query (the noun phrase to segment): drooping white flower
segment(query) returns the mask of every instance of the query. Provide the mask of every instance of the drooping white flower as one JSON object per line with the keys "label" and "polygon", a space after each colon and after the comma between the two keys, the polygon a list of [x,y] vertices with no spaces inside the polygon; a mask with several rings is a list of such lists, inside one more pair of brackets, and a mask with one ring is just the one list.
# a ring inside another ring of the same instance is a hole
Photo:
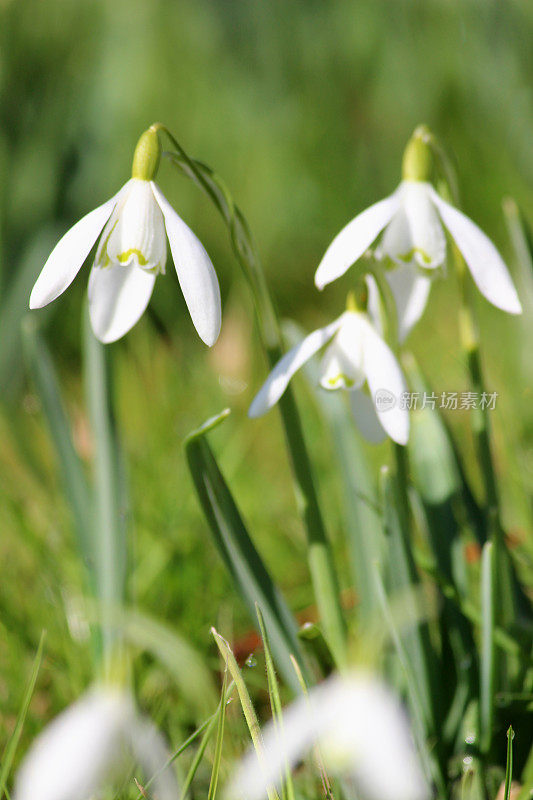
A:
{"label": "drooping white flower", "polygon": [[[320,367],[320,385],[327,390],[346,389],[350,391],[352,410],[363,434],[372,441],[380,441],[384,430],[392,439],[400,444],[406,444],[409,430],[408,412],[401,407],[400,399],[406,388],[404,377],[395,357],[374,327],[365,313],[348,309],[334,322],[311,333],[285,354],[274,368],[251,404],[248,414],[252,417],[258,417],[270,409],[281,397],[294,373],[310,358],[327,344]],[[366,381],[372,398],[361,391]]]}
{"label": "drooping white flower", "polygon": [[168,238],[179,282],[194,325],[202,340],[211,347],[217,340],[221,323],[221,306],[219,286],[214,268],[202,244],[170,205],[152,178],[157,168],[160,147],[156,131],[148,130],[140,139],[135,152],[132,177],[114,197],[85,216],[66,233],[53,250],[35,284],[30,297],[30,309],[41,308],[57,298],[73,281],[97,239],[101,235],[90,277],[88,290],[90,319],[95,335],[104,343],[115,341],[124,335],[141,317],[150,299],[157,275],[165,272]]}
{"label": "drooping white flower", "polygon": [[270,723],[263,732],[264,756],[260,763],[253,749],[243,759],[226,793],[231,800],[258,800],[265,796],[269,787],[278,785],[287,765],[293,766],[317,743],[327,770],[353,781],[357,795],[366,800],[425,800],[430,797],[429,787],[422,773],[412,739],[408,720],[395,696],[376,679],[363,673],[353,673],[343,677],[335,676],[310,691],[308,698],[302,697],[283,711],[282,725],[277,727]]}
{"label": "drooping white flower", "polygon": [[[462,254],[477,287],[487,300],[500,309],[515,314],[521,313],[521,305],[515,288],[506,266],[492,242],[467,216],[442,199],[425,176],[426,169],[413,168],[413,159],[404,160],[404,178],[394,193],[359,214],[338,234],[328,248],[315,274],[315,284],[320,289],[346,272],[376,240],[379,235],[383,233],[377,253],[400,267],[408,265],[427,277],[438,268],[444,265],[446,257],[446,229]],[[400,321],[405,306],[410,305],[411,318],[420,317],[427,299],[428,285],[414,282],[415,272],[411,269],[404,272],[391,286],[399,303]],[[415,133],[411,142],[416,146],[423,139]],[[404,296],[399,298],[398,281]],[[408,288],[403,284],[406,278],[411,282]]]}
{"label": "drooping white flower", "polygon": [[13,800],[89,800],[109,785],[129,779],[132,768],[138,763],[148,779],[154,777],[155,796],[162,800],[173,800],[180,795],[172,767],[163,768],[169,758],[161,736],[152,723],[137,713],[130,695],[119,689],[95,687],[54,719],[37,738],[22,763],[16,777]]}

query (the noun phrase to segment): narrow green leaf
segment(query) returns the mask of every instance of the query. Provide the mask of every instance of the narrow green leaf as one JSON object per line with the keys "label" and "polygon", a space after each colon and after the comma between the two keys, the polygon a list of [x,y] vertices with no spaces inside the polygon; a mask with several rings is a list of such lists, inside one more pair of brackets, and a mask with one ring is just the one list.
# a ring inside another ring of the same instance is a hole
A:
{"label": "narrow green leaf", "polygon": [[23,324],[23,343],[28,369],[41,402],[56,452],[67,499],[74,518],[74,526],[79,554],[88,572],[90,586],[95,587],[95,558],[91,520],[91,495],[81,462],[73,445],[69,421],[65,411],[57,378],[47,345],[38,330],[35,318],[27,316]]}
{"label": "narrow green leaf", "polygon": [[37,679],[42,660],[45,632],[43,631],[41,635],[30,678],[17,719],[13,732],[7,743],[3,753],[0,768],[0,800],[2,800],[4,793],[9,798],[6,785],[22,731]]}
{"label": "narrow green leaf", "polygon": [[[262,737],[258,719],[242,675],[230,646],[228,642],[212,627],[211,631],[213,635],[220,652],[236,686],[243,712],[258,759],[260,765],[264,763],[264,753]],[[273,786],[267,790],[269,800],[279,800],[278,795]]]}
{"label": "narrow green leaf", "polygon": [[428,736],[433,736],[436,732],[434,701],[434,689],[436,689],[437,677],[428,634],[427,625],[417,607],[419,582],[413,555],[408,519],[409,509],[401,509],[399,481],[401,477],[391,475],[388,469],[383,468],[381,474],[382,506],[384,510],[385,526],[388,539],[388,585],[392,594],[407,598],[404,608],[405,620],[404,631],[401,636],[418,690],[418,697]]}
{"label": "narrow green leaf", "polygon": [[229,412],[225,411],[217,417],[207,421],[203,426],[186,438],[185,447],[189,467],[202,509],[206,517],[219,552],[235,583],[236,588],[249,609],[250,614],[255,623],[255,603],[259,604],[262,609],[278,667],[288,684],[297,692],[299,688],[290,661],[292,652],[302,664],[303,658],[298,640],[296,623],[273,581],[251,539],[229,489],[220,471],[206,438],[206,434],[226,418]]}
{"label": "narrow green leaf", "polygon": [[0,305],[0,384],[3,392],[10,390],[14,393],[20,382],[22,365],[20,360],[21,338],[21,328],[26,317],[30,316],[34,323],[43,322],[50,314],[50,308],[28,313],[29,298],[32,287],[56,239],[56,229],[47,228],[36,235],[20,258]]}
{"label": "narrow green leaf", "polygon": [[495,661],[494,631],[496,602],[495,597],[495,567],[493,555],[493,542],[488,542],[483,546],[481,568],[481,610],[482,614],[481,625],[480,682],[480,751],[486,755],[489,751],[491,746],[494,720]]}
{"label": "narrow green leaf", "polygon": [[[280,733],[283,729],[283,713],[278,683],[269,643],[268,635],[261,610],[258,604],[256,604],[256,610],[264,648],[266,667],[269,696],[274,724]],[[294,790],[291,773],[288,763],[286,762],[284,778],[282,782],[282,800],[294,800]]]}
{"label": "narrow green leaf", "polygon": [[221,761],[225,719],[226,705],[226,691],[228,670],[226,665],[224,671],[223,680],[217,717],[217,733],[215,743],[215,751],[207,800],[214,800],[216,793],[218,784]]}
{"label": "narrow green leaf", "polygon": [[[185,800],[187,799],[190,787],[205,753],[209,741],[216,727],[218,716],[218,710],[207,723],[204,729],[204,734],[200,743],[200,745],[192,761],[188,772],[182,787],[180,800]],[[234,685],[232,681],[232,686]]]}
{"label": "narrow green leaf", "polygon": [[391,639],[394,645],[399,662],[405,677],[410,710],[413,721],[413,731],[428,781],[435,781],[440,799],[446,797],[445,790],[445,782],[440,767],[428,745],[428,737],[427,724],[424,716],[425,712],[426,700],[417,682],[417,678],[407,650],[404,644],[404,638],[391,610],[384,583],[380,571],[379,564],[375,564],[373,573],[376,584],[376,590],[381,606],[382,613],[388,627]]}
{"label": "narrow green leaf", "polygon": [[510,800],[512,776],[513,772],[513,746],[514,732],[512,726],[509,726],[507,733],[507,749],[506,768],[504,792],[504,796],[503,800]]}

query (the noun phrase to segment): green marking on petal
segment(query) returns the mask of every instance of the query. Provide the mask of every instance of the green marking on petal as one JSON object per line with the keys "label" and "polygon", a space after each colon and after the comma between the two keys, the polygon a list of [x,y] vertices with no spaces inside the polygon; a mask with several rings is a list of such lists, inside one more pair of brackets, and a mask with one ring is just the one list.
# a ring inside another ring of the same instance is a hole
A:
{"label": "green marking on petal", "polygon": [[132,256],[136,256],[139,264],[139,266],[143,267],[147,265],[148,261],[143,255],[139,249],[135,248],[131,248],[126,251],[122,253],[118,254],[117,258],[119,262],[123,264],[128,262]]}
{"label": "green marking on petal", "polygon": [[332,377],[327,380],[328,385],[334,388],[339,384],[344,384],[347,388],[351,388],[355,385],[355,381],[343,373],[340,373],[336,376]]}
{"label": "green marking on petal", "polygon": [[421,257],[425,264],[430,264],[432,260],[430,255],[420,247],[414,247],[406,253],[402,254],[397,254],[397,258],[405,263],[409,263],[417,253]]}
{"label": "green marking on petal", "polygon": [[111,261],[107,251],[108,244],[111,236],[115,228],[118,223],[118,216],[110,230],[103,244],[101,253],[100,262],[98,265],[102,268],[104,268],[110,265]]}

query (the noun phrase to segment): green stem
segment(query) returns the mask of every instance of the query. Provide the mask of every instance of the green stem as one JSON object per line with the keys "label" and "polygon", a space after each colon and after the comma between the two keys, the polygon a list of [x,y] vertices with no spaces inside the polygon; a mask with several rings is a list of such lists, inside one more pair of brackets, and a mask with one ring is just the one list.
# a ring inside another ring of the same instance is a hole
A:
{"label": "green stem", "polygon": [[93,523],[97,592],[102,614],[103,674],[104,679],[123,679],[122,648],[119,635],[113,622],[113,611],[122,605],[125,598],[127,555],[127,543],[124,529],[121,523],[119,502],[121,494],[118,446],[112,406],[111,373],[107,350],[93,335],[88,316],[88,309],[86,304],[84,316],[84,338],[85,378],[88,409],[94,444],[94,476],[95,482]]}
{"label": "green stem", "polygon": [[[341,609],[337,578],[331,549],[320,509],[312,468],[304,437],[301,421],[290,386],[279,402],[285,437],[294,479],[297,503],[307,534],[309,568],[316,600],[328,643],[338,666],[343,667],[346,663],[346,631]],[[218,209],[229,229],[232,247],[251,289],[255,307],[260,335],[270,368],[274,367],[284,353],[284,347],[278,322],[258,254],[245,218],[235,203],[223,181],[207,166],[189,157],[169,131],[162,124],[155,124],[154,129],[163,131],[167,135],[175,149],[174,153],[163,153],[177,166],[204,190]]]}

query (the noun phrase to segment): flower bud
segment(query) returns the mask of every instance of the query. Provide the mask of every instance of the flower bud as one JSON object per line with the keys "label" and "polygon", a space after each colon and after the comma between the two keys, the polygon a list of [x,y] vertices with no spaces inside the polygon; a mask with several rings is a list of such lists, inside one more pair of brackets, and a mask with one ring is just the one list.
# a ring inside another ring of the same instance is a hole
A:
{"label": "flower bud", "polygon": [[132,178],[149,181],[155,177],[160,162],[161,148],[157,132],[152,127],[143,133],[138,142],[134,154],[132,168]]}
{"label": "flower bud", "polygon": [[429,181],[431,174],[433,163],[430,141],[431,134],[427,126],[421,125],[416,128],[405,149],[403,157],[402,168],[402,179],[409,181]]}

